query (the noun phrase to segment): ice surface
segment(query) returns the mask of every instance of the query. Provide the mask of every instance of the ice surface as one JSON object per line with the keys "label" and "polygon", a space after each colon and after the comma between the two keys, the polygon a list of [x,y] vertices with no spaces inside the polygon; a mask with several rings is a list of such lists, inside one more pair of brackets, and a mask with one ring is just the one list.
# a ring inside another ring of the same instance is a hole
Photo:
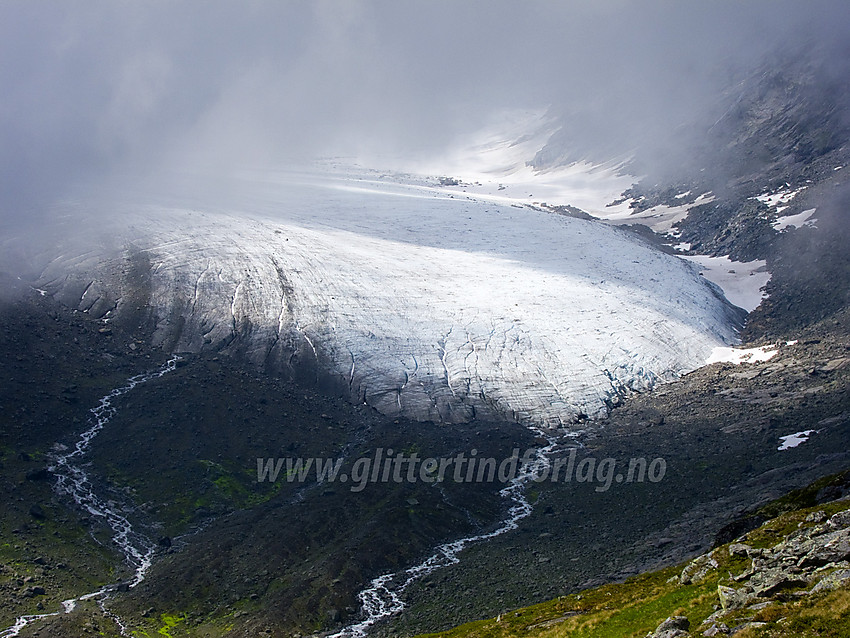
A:
{"label": "ice surface", "polygon": [[[393,160],[393,166],[404,166],[415,172],[450,177],[459,184],[441,186],[434,191],[466,199],[511,205],[528,204],[571,205],[612,225],[644,224],[657,233],[674,238],[679,236],[674,225],[686,218],[691,208],[712,202],[716,198],[712,192],[701,193],[693,202],[676,206],[660,205],[638,212],[630,208],[631,200],[622,200],[621,193],[639,180],[624,171],[622,162],[613,161],[602,165],[579,162],[543,171],[534,170],[528,163],[556,128],[543,111],[506,111],[466,137],[458,140],[450,152],[430,161]],[[705,277],[719,286],[732,303],[748,311],[755,309],[766,295],[761,291],[770,278],[763,261],[745,263],[733,262],[724,257],[690,256],[690,260],[699,263]],[[756,198],[772,206],[789,201],[804,189],[787,188],[774,194],[767,193]],[[690,250],[690,244],[682,242],[673,247],[677,250]],[[689,190],[676,195],[674,199],[683,199],[693,192]]]}
{"label": "ice surface", "polygon": [[[735,342],[738,315],[688,262],[658,251],[631,234],[604,224],[481,200],[458,197],[416,177],[329,166],[307,170],[255,171],[232,181],[209,186],[201,196],[144,194],[145,206],[121,194],[114,201],[76,204],[73,209],[105,208],[118,213],[123,225],[109,230],[115,241],[145,254],[150,261],[153,305],[159,320],[155,340],[178,352],[237,347],[261,366],[273,363],[327,371],[354,401],[365,402],[386,414],[450,422],[468,420],[474,416],[508,418],[540,425],[566,425],[582,415],[599,417],[623,395],[701,366],[714,348]],[[81,310],[96,308],[111,287],[118,305],[109,317],[134,312],[125,281],[113,273],[125,271],[121,259],[108,263],[89,252],[60,251],[36,285],[52,294],[71,294],[71,280],[86,283],[77,293]]]}
{"label": "ice surface", "polygon": [[558,128],[542,111],[524,110],[507,110],[482,125],[481,129],[458,139],[449,150],[433,158],[414,160],[403,158],[381,159],[395,170],[402,168],[414,174],[451,177],[458,181],[457,185],[442,186],[441,191],[455,196],[504,204],[542,204],[575,206],[594,216],[628,214],[628,205],[608,206],[638,179],[622,171],[623,160],[615,160],[601,165],[582,161],[545,170],[536,170],[529,163]]}

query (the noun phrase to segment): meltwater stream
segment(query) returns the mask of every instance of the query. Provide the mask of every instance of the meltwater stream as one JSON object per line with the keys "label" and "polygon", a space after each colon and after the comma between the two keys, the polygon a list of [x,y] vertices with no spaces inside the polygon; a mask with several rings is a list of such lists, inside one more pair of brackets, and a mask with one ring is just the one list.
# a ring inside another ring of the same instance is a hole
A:
{"label": "meltwater stream", "polygon": [[524,494],[527,483],[543,473],[550,465],[549,456],[558,444],[556,437],[539,428],[530,428],[547,441],[546,445],[537,449],[534,458],[528,463],[522,466],[517,474],[498,494],[512,503],[506,515],[492,531],[463,538],[437,546],[429,557],[417,565],[401,571],[382,575],[373,579],[368,586],[358,594],[364,619],[325,638],[364,638],[373,625],[402,611],[406,606],[400,595],[414,582],[440,569],[460,562],[458,554],[470,545],[491,539],[518,528],[518,523],[532,513],[532,506]]}
{"label": "meltwater stream", "polygon": [[[80,462],[88,451],[91,442],[118,411],[111,402],[142,384],[174,370],[180,357],[172,357],[157,370],[131,377],[125,383],[100,399],[99,404],[90,410],[90,427],[81,434],[77,443],[71,451],[54,455],[49,470],[56,478],[55,488],[58,493],[70,496],[82,508],[90,514],[103,520],[112,531],[112,538],[133,571],[133,577],[126,584],[133,587],[141,582],[151,564],[155,546],[153,542],[142,534],[134,530],[128,519],[119,512],[121,506],[98,495]],[[42,614],[25,615],[18,618],[13,626],[0,633],[0,638],[11,638],[18,635],[23,628],[37,620],[71,612],[79,602],[96,598],[104,614],[115,621],[124,637],[130,635],[118,617],[105,609],[104,603],[109,593],[117,588],[118,584],[108,584],[95,591],[62,602],[60,611]]]}
{"label": "meltwater stream", "polygon": [[[364,638],[373,625],[402,611],[406,605],[401,596],[413,582],[442,568],[458,563],[460,552],[470,545],[489,540],[518,528],[519,522],[531,514],[532,507],[525,495],[526,485],[550,466],[549,456],[558,444],[556,437],[544,429],[530,428],[546,440],[546,445],[537,449],[533,459],[520,467],[519,472],[499,494],[511,503],[506,515],[493,530],[438,545],[424,561],[405,570],[378,576],[358,594],[364,618],[327,638]],[[73,449],[53,456],[49,468],[56,478],[56,491],[69,496],[81,507],[92,515],[102,519],[111,528],[113,540],[133,570],[133,577],[123,583],[132,588],[142,581],[152,562],[155,545],[150,539],[132,528],[132,524],[119,510],[119,505],[98,495],[80,462],[87,452],[92,441],[117,413],[113,401],[141,384],[174,371],[179,357],[174,357],[154,371],[129,378],[125,384],[101,398],[97,406],[90,410],[91,426],[82,433]],[[92,599],[98,600],[101,610],[117,624],[122,635],[130,636],[120,619],[105,608],[108,595],[117,588],[118,584],[109,584],[95,591],[62,602],[61,611],[20,616],[12,627],[0,632],[0,638],[14,638],[26,626],[41,619],[71,612],[79,602]]]}

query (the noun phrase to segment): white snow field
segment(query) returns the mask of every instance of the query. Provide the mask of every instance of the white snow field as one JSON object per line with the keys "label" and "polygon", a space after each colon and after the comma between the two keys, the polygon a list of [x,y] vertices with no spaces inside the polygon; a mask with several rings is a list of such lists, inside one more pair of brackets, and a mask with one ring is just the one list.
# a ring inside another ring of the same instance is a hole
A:
{"label": "white snow field", "polygon": [[761,347],[746,348],[716,347],[706,361],[706,365],[717,363],[730,363],[734,365],[738,365],[742,363],[759,363],[768,361],[778,354],[778,350],[773,346],[759,346]]}
{"label": "white snow field", "polygon": [[764,289],[772,275],[766,270],[766,260],[755,260],[748,262],[737,262],[732,260],[727,256],[714,257],[703,255],[685,255],[684,258],[698,265],[701,273],[705,278],[719,286],[723,291],[726,298],[735,305],[749,312],[754,311],[767,296]]}
{"label": "white snow field", "polygon": [[[613,226],[640,224],[669,239],[677,239],[679,235],[675,225],[685,219],[692,208],[712,202],[716,198],[712,192],[701,193],[691,202],[676,206],[658,205],[636,213],[630,206],[634,200],[622,198],[623,192],[640,179],[623,171],[623,158],[597,165],[581,161],[544,170],[534,170],[528,163],[558,128],[544,111],[524,110],[508,110],[493,117],[478,130],[460,139],[447,153],[432,161],[396,158],[384,163],[420,174],[441,175],[455,180],[440,186],[439,192],[467,199],[512,205],[529,204],[539,206],[570,205]],[[729,301],[748,312],[753,311],[766,296],[763,289],[771,277],[763,261],[734,262],[725,257],[713,257],[706,255],[682,255],[699,264],[704,277],[720,287]],[[773,195],[767,193],[756,198],[772,207],[788,202],[804,189],[780,191]],[[680,242],[672,247],[677,250],[689,251],[690,244]],[[677,194],[674,199],[685,199],[692,191]],[[796,218],[789,218],[792,226]]]}
{"label": "white snow field", "polygon": [[78,201],[65,212],[70,227],[91,227],[72,220],[83,211],[107,210],[112,223],[98,222],[117,249],[108,260],[104,250],[62,248],[33,285],[97,315],[119,321],[135,308],[126,283],[127,260],[133,253],[146,255],[150,262],[151,298],[158,320],[156,339],[175,352],[238,347],[257,363],[313,367],[330,374],[353,401],[364,402],[389,415],[447,422],[481,418],[508,418],[540,426],[563,426],[583,417],[600,417],[624,395],[702,366],[714,348],[736,342],[736,323],[741,317],[693,265],[655,249],[628,232],[605,224],[490,201],[461,198],[414,178],[324,165],[306,170],[254,172],[208,188],[200,195],[144,193],[143,206],[129,193],[96,202]]}
{"label": "white snow field", "polygon": [[610,205],[638,179],[622,171],[622,159],[599,164],[582,161],[545,170],[535,170],[528,163],[558,128],[543,111],[525,110],[507,110],[484,122],[480,129],[458,139],[454,145],[436,158],[414,160],[407,158],[378,158],[366,162],[367,165],[386,165],[418,175],[438,175],[455,178],[459,184],[442,186],[441,190],[457,197],[466,197],[506,204],[530,204],[573,205],[597,218],[610,219],[614,223],[625,223],[632,212],[627,201],[615,206]]}
{"label": "white snow field", "polygon": [[794,448],[807,441],[812,434],[818,432],[814,430],[806,430],[779,437],[780,438],[781,443],[777,450],[782,451]]}

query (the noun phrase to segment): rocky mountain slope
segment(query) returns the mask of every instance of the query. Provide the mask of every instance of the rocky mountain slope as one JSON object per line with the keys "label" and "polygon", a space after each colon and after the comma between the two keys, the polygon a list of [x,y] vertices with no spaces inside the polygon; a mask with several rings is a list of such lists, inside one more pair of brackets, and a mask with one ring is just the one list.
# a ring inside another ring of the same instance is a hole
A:
{"label": "rocky mountain slope", "polygon": [[827,478],[765,506],[759,510],[767,520],[763,525],[683,564],[634,577],[618,585],[608,585],[561,597],[533,607],[507,611],[495,617],[431,635],[444,637],[481,636],[629,636],[653,638],[672,638],[694,636],[844,636],[848,630],[847,587],[850,581],[850,504],[846,498],[831,498],[847,491],[847,472]]}
{"label": "rocky mountain slope", "polygon": [[652,225],[650,215],[672,210],[682,211],[670,228],[662,231],[663,240],[683,255],[726,256],[741,263],[764,259],[771,278],[766,287],[767,299],[749,316],[743,334],[745,340],[779,337],[816,322],[848,305],[848,270],[847,235],[849,227],[850,191],[845,170],[850,162],[850,101],[845,84],[847,58],[812,47],[779,53],[761,66],[735,77],[714,108],[718,118],[689,122],[676,157],[682,161],[655,167],[635,157],[634,173],[646,170],[648,174],[624,194],[636,223]]}

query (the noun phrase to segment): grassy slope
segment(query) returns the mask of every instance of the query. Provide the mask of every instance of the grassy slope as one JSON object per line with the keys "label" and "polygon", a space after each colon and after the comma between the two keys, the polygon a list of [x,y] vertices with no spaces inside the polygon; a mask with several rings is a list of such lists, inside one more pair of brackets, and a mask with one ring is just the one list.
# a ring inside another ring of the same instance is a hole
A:
{"label": "grassy slope", "polygon": [[[513,636],[548,638],[577,637],[609,638],[644,637],[671,615],[685,615],[690,620],[693,635],[699,635],[706,627],[694,631],[719,605],[717,585],[730,585],[729,575],[742,573],[750,561],[745,558],[729,555],[728,544],[716,549],[713,554],[720,566],[699,583],[681,586],[677,578],[686,564],[636,576],[623,583],[606,585],[507,613],[494,618],[468,623],[447,631],[428,635],[441,638],[499,638]],[[850,635],[850,590],[842,589],[798,598],[788,597],[788,602],[775,602],[760,610],[742,610],[722,620],[731,626],[751,620],[767,623],[766,627],[745,629],[738,636],[825,636],[838,638]],[[745,542],[755,547],[771,547],[800,525],[811,525],[804,518],[813,511],[822,510],[829,515],[850,508],[850,501],[844,499],[819,506],[815,504],[815,496],[819,490],[850,475],[850,471],[815,482],[807,488],[794,491],[760,509],[759,515],[776,517],[746,535]]]}

